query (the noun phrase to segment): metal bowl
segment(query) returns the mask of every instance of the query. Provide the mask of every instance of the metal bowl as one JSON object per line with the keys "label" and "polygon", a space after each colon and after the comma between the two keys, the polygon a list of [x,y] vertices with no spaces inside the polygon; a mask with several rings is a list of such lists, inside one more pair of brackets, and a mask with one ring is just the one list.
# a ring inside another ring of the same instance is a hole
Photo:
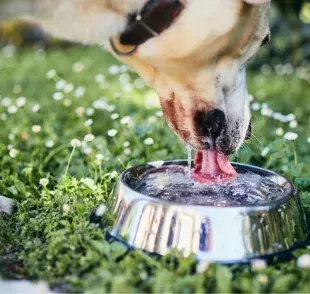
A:
{"label": "metal bowl", "polygon": [[285,196],[281,198],[263,205],[243,207],[225,207],[190,205],[177,204],[150,197],[139,193],[134,190],[137,182],[143,173],[155,167],[171,165],[187,165],[187,161],[174,161],[158,162],[135,166],[123,172],[119,178],[112,202],[109,208],[115,217],[110,233],[115,238],[123,241],[131,247],[153,253],[164,255],[169,253],[173,250],[177,250],[186,258],[194,253],[198,260],[205,260],[228,263],[246,261],[252,258],[278,253],[288,250],[297,243],[305,241],[307,234],[307,225],[299,196],[292,184],[285,178],[274,172],[253,166],[241,164],[233,164],[237,170],[247,170],[261,175],[270,177],[285,188],[287,192]]}

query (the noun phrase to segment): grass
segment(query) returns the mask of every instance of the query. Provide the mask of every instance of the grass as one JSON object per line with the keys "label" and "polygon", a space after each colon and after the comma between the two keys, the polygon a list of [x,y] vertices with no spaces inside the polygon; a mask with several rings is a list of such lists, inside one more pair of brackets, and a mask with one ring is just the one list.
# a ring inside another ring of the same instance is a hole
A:
{"label": "grass", "polygon": [[[128,252],[122,244],[103,240],[103,232],[97,225],[89,223],[89,216],[99,204],[104,203],[112,192],[118,173],[129,166],[155,160],[186,158],[186,150],[166,125],[154,96],[154,92],[143,85],[136,75],[120,65],[100,49],[77,47],[64,50],[50,49],[45,52],[38,48],[20,49],[13,53],[9,46],[0,52],[0,116],[0,194],[17,200],[17,210],[12,216],[0,215],[0,271],[3,277],[48,281],[51,287],[62,292],[72,291],[105,292],[221,292],[310,292],[310,269],[298,267],[296,261],[299,255],[310,253],[310,246],[292,252],[294,257],[284,261],[273,260],[266,269],[256,271],[248,265],[237,265],[230,267],[213,264],[204,271],[195,262],[194,258],[176,260],[171,256],[160,258],[137,252]],[[289,177],[299,189],[306,209],[310,206],[310,146],[307,140],[310,135],[310,104],[307,96],[310,90],[310,84],[300,72],[307,69],[299,69],[299,73],[280,75],[281,67],[269,74],[249,73],[249,89],[255,98],[254,103],[267,103],[273,111],[296,115],[298,126],[293,129],[287,124],[263,115],[258,111],[253,112],[254,133],[257,139],[252,139],[233,160],[254,164],[272,169]],[[85,87],[76,92],[69,85],[65,90],[69,93],[55,94],[55,85],[61,86],[61,79],[73,84],[74,88]],[[280,127],[284,133],[293,132],[298,134],[298,139],[294,141],[284,140]],[[80,145],[76,139],[82,141],[87,134],[95,135],[86,137],[90,142]],[[265,107],[263,113],[271,112]],[[45,78],[48,71],[51,79]],[[26,101],[17,97],[26,97]]]}

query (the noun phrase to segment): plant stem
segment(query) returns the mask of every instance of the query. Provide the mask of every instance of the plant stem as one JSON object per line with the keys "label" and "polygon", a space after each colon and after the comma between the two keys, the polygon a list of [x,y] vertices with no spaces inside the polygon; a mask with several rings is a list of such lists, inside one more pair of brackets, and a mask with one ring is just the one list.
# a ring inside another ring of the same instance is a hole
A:
{"label": "plant stem", "polygon": [[65,172],[65,176],[67,176],[68,170],[70,166],[73,156],[75,152],[76,147],[73,147],[72,151],[69,158],[67,166]]}

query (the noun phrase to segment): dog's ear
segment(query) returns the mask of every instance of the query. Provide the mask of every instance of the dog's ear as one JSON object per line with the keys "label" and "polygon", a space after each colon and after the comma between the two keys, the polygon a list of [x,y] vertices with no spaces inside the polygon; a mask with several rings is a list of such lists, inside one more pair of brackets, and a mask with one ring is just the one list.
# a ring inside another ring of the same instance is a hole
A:
{"label": "dog's ear", "polygon": [[271,2],[271,0],[243,0],[249,4],[256,5],[258,5],[263,4]]}

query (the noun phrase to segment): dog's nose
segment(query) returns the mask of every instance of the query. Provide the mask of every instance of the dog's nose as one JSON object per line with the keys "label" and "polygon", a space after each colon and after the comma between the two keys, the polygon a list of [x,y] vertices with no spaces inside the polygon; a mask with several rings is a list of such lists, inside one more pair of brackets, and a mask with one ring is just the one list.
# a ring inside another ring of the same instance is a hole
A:
{"label": "dog's nose", "polygon": [[214,109],[208,112],[198,112],[196,116],[196,122],[198,129],[200,129],[201,134],[200,135],[209,137],[210,138],[214,141],[218,138],[223,130],[226,126],[226,120],[224,112],[218,109]]}

